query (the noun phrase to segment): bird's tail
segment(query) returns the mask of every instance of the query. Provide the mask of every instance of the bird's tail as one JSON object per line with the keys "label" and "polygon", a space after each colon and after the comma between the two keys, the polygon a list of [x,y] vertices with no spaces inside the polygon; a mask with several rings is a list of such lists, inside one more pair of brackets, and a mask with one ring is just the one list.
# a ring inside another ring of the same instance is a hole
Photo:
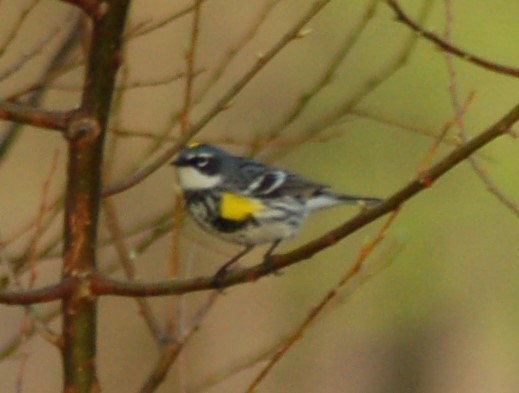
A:
{"label": "bird's tail", "polygon": [[357,204],[371,206],[375,205],[381,202],[383,200],[379,198],[361,196],[355,195],[350,195],[333,193],[325,191],[320,191],[307,201],[307,208],[310,210],[318,210],[343,204]]}

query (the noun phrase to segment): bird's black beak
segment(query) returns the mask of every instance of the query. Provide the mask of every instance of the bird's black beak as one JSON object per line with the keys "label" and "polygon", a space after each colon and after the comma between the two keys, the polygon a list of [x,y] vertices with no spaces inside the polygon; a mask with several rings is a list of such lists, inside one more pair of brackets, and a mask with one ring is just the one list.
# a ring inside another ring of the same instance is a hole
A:
{"label": "bird's black beak", "polygon": [[187,160],[183,159],[184,158],[177,157],[176,159],[171,162],[171,165],[179,167],[188,165],[187,164]]}

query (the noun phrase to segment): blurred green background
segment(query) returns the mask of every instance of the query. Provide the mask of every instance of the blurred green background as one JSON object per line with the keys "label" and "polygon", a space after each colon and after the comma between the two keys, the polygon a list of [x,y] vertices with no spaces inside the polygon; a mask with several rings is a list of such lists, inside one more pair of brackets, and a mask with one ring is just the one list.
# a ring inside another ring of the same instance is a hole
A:
{"label": "blurred green background", "polygon": [[[323,314],[265,380],[259,392],[432,393],[488,392],[513,393],[519,390],[519,219],[490,193],[465,162],[406,204],[384,241],[367,262],[377,267],[389,265]],[[390,9],[382,2],[331,81],[299,117],[269,145],[257,151],[257,157],[332,186],[339,191],[387,197],[414,177],[434,139],[384,122],[352,115],[344,116],[313,139],[304,143],[307,128],[321,123],[322,116],[364,90],[394,62],[409,36],[408,29],[395,21]],[[285,270],[283,275],[228,289],[213,308],[160,392],[181,392],[179,380],[192,388],[209,376],[232,370],[279,341],[292,330],[353,262],[363,244],[377,233],[383,218],[305,262]],[[357,26],[370,1],[334,1],[308,25],[311,34],[293,42],[259,74],[225,112],[216,117],[198,136],[239,154],[251,154],[254,140],[265,138],[297,103],[298,98],[316,82],[347,35]],[[419,40],[407,63],[354,108],[435,135],[453,116],[445,57],[428,42]],[[5,237],[37,213],[43,181],[49,172],[52,153],[59,150],[59,169],[50,187],[55,195],[62,190],[66,157],[65,142],[55,133],[26,128],[0,170],[1,232]],[[155,364],[156,350],[132,300],[105,297],[100,301],[99,362],[101,382],[105,392],[135,391]],[[519,3],[514,1],[452,0],[451,39],[461,48],[500,63],[518,65]],[[258,18],[268,1],[210,0],[203,7],[196,64],[204,71],[196,80],[195,89],[202,87],[216,67]],[[454,59],[460,99],[475,93],[464,118],[468,134],[476,135],[517,104],[519,81]],[[184,69],[183,52],[189,43],[190,16],[129,42],[125,55],[128,81],[153,81]],[[183,86],[181,81],[159,86],[130,89],[119,100],[112,127],[157,133],[167,125],[169,115],[182,106]],[[285,0],[272,10],[256,37],[246,45],[191,116],[195,120],[297,21],[312,1]],[[1,391],[13,391],[20,354],[29,353],[23,391],[59,392],[61,371],[57,352],[38,337],[24,345],[19,353],[0,365]],[[166,166],[141,184],[115,198],[123,226],[130,228],[171,206],[176,192],[173,170]],[[206,235],[188,220],[182,225],[181,255],[183,275],[209,274],[238,250]],[[519,202],[518,142],[505,135],[476,156],[502,192]],[[70,7],[51,0],[39,3],[16,47],[1,59],[6,65],[66,16]],[[166,276],[172,236],[166,236],[135,260],[140,279],[160,279]],[[280,248],[287,251],[354,216],[356,207],[346,207],[312,216],[300,236]],[[121,138],[116,149],[112,178],[116,179],[141,158],[151,142],[142,138]],[[161,19],[191,2],[134,1],[131,25]],[[241,392],[262,367],[261,361],[206,391],[213,392]],[[38,76],[42,66],[39,58],[0,85],[4,95]],[[6,341],[20,330],[22,310],[3,307],[0,338]],[[68,108],[78,103],[79,93],[53,89],[45,95],[45,107]],[[425,25],[441,36],[445,22],[444,1],[435,1]],[[59,259],[47,261],[39,269],[40,280],[57,277]],[[188,316],[193,314],[206,294],[193,294],[181,299]],[[4,17],[14,21],[22,2],[3,1]],[[58,80],[64,86],[80,86],[81,68]],[[401,1],[405,10],[416,19],[423,1]],[[172,304],[166,299],[152,299],[154,309],[165,316]],[[437,160],[453,148],[443,144],[435,156]],[[102,262],[114,257],[111,247],[101,252]],[[245,262],[258,262],[259,251]],[[400,250],[388,261],[393,246]]]}

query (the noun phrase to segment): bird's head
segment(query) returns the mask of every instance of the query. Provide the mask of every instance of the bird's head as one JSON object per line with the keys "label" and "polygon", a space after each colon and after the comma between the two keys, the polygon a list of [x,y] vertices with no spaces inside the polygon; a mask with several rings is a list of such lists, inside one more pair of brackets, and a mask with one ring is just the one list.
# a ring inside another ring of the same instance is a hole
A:
{"label": "bird's head", "polygon": [[191,144],[181,150],[176,158],[171,164],[176,167],[180,184],[184,190],[189,191],[203,190],[212,188],[221,184],[224,179],[223,173],[233,159],[233,156],[214,146],[207,144]]}

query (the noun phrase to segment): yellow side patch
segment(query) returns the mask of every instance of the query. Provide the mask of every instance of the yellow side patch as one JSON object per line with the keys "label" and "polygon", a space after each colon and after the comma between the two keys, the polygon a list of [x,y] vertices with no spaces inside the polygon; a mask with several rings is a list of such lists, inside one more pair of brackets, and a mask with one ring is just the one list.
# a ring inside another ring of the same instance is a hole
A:
{"label": "yellow side patch", "polygon": [[235,194],[229,193],[223,193],[221,198],[220,209],[220,213],[221,217],[228,220],[237,221],[242,221],[247,219],[255,212],[262,208],[261,203]]}
{"label": "yellow side patch", "polygon": [[187,145],[188,148],[193,148],[198,146],[202,143],[196,142],[191,142],[188,144]]}

